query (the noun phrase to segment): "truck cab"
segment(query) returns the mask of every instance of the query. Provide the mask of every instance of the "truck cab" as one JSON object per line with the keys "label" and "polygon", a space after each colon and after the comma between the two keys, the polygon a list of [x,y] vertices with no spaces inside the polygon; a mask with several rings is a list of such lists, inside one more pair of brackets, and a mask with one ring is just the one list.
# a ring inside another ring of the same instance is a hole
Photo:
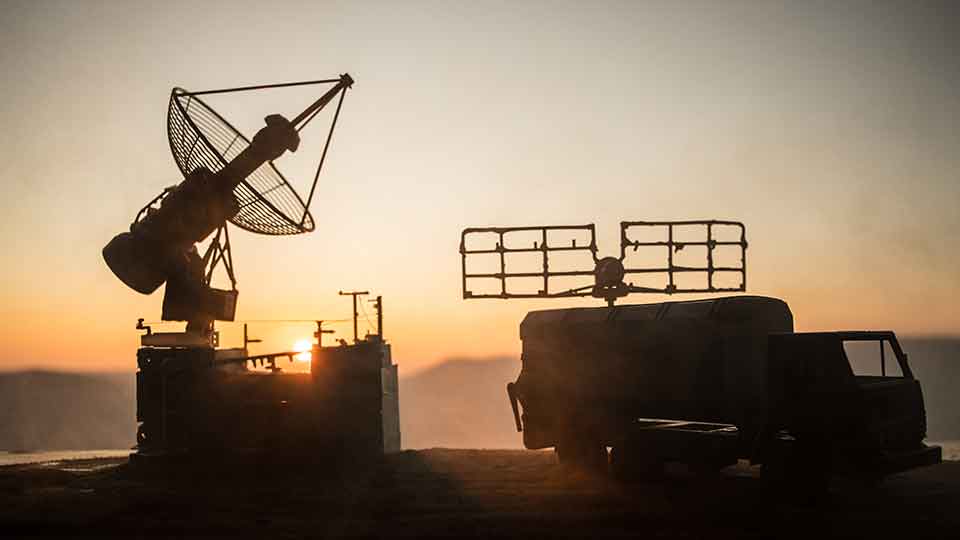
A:
{"label": "truck cab", "polygon": [[818,469],[834,474],[879,477],[918,466],[938,463],[941,459],[939,447],[925,445],[926,419],[922,390],[894,333],[889,331],[848,331],[842,332],[788,333],[770,335],[769,361],[771,425],[778,433],[787,435],[801,451],[803,460],[816,463]]}

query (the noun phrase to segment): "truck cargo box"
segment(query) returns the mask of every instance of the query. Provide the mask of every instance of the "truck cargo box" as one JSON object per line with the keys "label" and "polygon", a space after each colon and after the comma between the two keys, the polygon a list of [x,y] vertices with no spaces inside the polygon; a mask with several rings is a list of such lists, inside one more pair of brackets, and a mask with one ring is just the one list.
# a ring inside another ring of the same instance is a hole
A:
{"label": "truck cargo box", "polygon": [[662,418],[726,423],[747,427],[758,422],[757,412],[767,410],[767,343],[769,334],[793,331],[793,317],[785,301],[762,296],[740,296],[703,300],[595,308],[578,308],[530,312],[519,327],[523,343],[522,370],[513,390],[523,407],[524,442],[529,449],[555,445],[560,434],[559,419],[583,418],[599,438],[610,443],[618,436],[618,428],[628,417]]}

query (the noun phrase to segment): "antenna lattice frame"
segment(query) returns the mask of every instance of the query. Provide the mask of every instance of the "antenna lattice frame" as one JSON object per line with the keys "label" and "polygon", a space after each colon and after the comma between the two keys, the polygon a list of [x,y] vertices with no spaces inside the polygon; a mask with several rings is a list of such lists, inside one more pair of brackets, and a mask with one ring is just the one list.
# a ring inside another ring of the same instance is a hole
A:
{"label": "antenna lattice frame", "polygon": [[[590,296],[605,299],[611,306],[616,299],[631,293],[657,293],[661,294],[739,292],[746,292],[746,250],[748,246],[744,223],[736,221],[716,220],[690,220],[686,221],[624,221],[620,223],[620,244],[619,257],[598,257],[595,224],[584,225],[500,227],[473,227],[462,230],[460,243],[462,290],[464,299],[499,298],[561,298]],[[592,267],[557,268],[550,257],[560,252],[587,252],[592,259]],[[638,265],[627,255],[641,248],[657,250],[662,259],[658,265]],[[539,257],[536,269],[528,268],[519,271],[508,262],[508,255],[525,253]],[[704,258],[697,264],[682,264],[677,259],[677,253],[688,247],[703,247]],[[558,243],[549,239],[549,232],[583,233],[588,240],[584,243]],[[495,269],[474,272],[468,268],[468,260],[484,256],[495,257]],[[553,280],[593,277],[593,283],[572,288],[554,286]],[[526,233],[537,238],[530,245],[507,246],[507,237],[518,233]],[[508,281],[518,279],[537,280],[539,289],[522,291],[512,290]],[[680,274],[703,277],[703,286],[681,286],[676,282]],[[642,276],[656,276],[663,279],[663,286],[645,286],[629,281]],[[494,239],[492,247],[469,247],[468,240],[491,234]],[[702,236],[696,239],[677,237],[679,228],[690,228],[700,231]],[[662,239],[642,240],[633,235],[643,230],[662,234]],[[475,291],[471,285],[484,280],[496,284],[485,292]],[[717,238],[718,228],[728,228],[737,232],[734,238]],[[717,263],[716,251],[723,248],[732,248],[724,263]],[[728,281],[731,276],[739,279],[732,284]],[[718,280],[718,276],[726,276],[727,280]]]}
{"label": "antenna lattice frame", "polygon": [[331,89],[292,121],[299,133],[338,92],[339,98],[306,203],[271,161],[266,162],[237,184],[233,191],[239,210],[230,220],[234,225],[251,232],[269,235],[292,235],[313,231],[316,225],[309,209],[347,90],[354,80],[346,73],[341,78],[190,92],[177,86],[171,91],[167,119],[168,139],[173,156],[184,177],[199,167],[205,167],[215,174],[249,146],[250,140],[198,96],[286,87],[335,83]]}

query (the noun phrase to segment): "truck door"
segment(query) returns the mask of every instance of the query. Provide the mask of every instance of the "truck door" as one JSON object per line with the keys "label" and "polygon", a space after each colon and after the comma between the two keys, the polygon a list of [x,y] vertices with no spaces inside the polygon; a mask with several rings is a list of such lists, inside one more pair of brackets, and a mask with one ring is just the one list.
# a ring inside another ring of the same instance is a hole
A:
{"label": "truck door", "polygon": [[852,371],[862,399],[862,423],[858,430],[865,445],[873,449],[891,451],[915,448],[920,445],[926,434],[925,414],[921,389],[910,368],[907,357],[900,347],[895,335],[891,332],[848,332],[839,334],[843,342],[844,355]]}

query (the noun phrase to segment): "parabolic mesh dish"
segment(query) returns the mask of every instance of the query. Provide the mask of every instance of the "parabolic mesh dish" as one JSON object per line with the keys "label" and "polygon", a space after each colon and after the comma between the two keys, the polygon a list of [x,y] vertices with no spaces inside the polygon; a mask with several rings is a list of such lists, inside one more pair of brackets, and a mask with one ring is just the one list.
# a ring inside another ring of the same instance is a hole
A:
{"label": "parabolic mesh dish", "polygon": [[[241,133],[199,98],[191,95],[183,88],[173,88],[170,99],[167,123],[170,148],[179,168],[185,176],[202,165],[213,172],[218,172],[249,145],[249,139]],[[230,221],[237,226],[252,232],[271,235],[289,235],[309,232],[314,229],[314,223],[301,198],[271,162],[266,162],[237,185],[233,192],[240,209]]]}

